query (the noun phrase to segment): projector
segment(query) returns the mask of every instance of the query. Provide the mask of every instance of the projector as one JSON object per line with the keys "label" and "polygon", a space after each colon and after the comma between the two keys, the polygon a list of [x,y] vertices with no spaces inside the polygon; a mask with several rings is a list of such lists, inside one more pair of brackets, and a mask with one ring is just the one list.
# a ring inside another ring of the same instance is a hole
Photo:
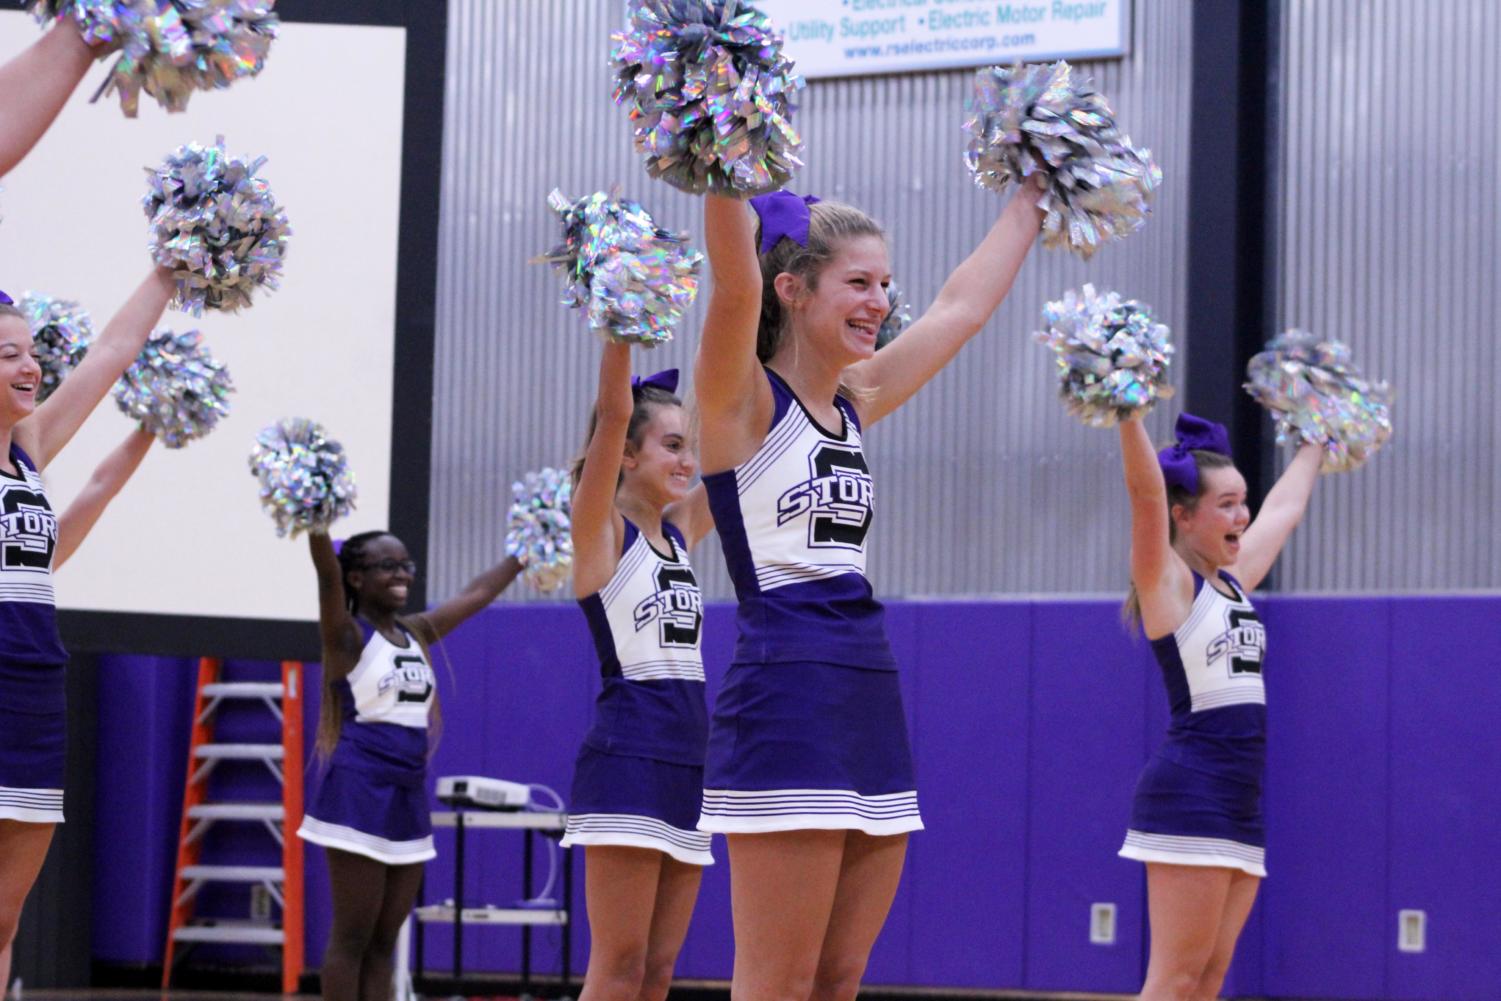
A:
{"label": "projector", "polygon": [[493,778],[474,776],[448,776],[438,779],[436,797],[445,804],[456,807],[495,810],[522,810],[530,804],[530,791],[528,785]]}

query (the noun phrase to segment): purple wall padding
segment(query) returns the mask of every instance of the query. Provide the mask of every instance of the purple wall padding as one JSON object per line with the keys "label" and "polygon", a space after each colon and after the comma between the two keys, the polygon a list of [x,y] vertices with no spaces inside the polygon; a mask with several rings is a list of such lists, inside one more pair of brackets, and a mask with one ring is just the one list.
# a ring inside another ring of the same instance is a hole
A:
{"label": "purple wall padding", "polygon": [[[1008,859],[1007,865],[1027,871],[1026,913],[1027,937],[1026,987],[1042,990],[1089,990],[1129,993],[1140,987],[1144,936],[1142,866],[1117,856],[1128,822],[1133,790],[1147,752],[1143,723],[1148,700],[1163,701],[1160,682],[1143,686],[1142,676],[1154,677],[1157,669],[1146,643],[1134,643],[1119,626],[1118,607],[1095,601],[1033,605],[1029,692],[1019,693],[1030,710],[1029,782],[1025,798],[1016,805],[1027,810],[1028,830],[1025,855]],[[1117,940],[1112,946],[1090,943],[1090,908],[1097,902],[1117,905]]]}
{"label": "purple wall padding", "polygon": [[[910,698],[920,801],[927,830],[911,836],[904,885],[910,905],[911,968],[902,982],[972,988],[1022,982],[1024,958],[1025,867],[1027,782],[1027,671],[1031,656],[1028,606],[972,604],[918,605],[918,653],[902,664],[915,691]],[[883,952],[891,948],[889,928],[878,945]]]}
{"label": "purple wall padding", "polygon": [[[1387,916],[1380,933],[1386,957],[1387,993],[1393,999],[1443,998],[1458,1001],[1492,1001],[1501,996],[1501,765],[1501,602],[1492,597],[1417,598],[1393,604],[1391,623],[1390,791]],[[1425,953],[1399,953],[1395,948],[1398,910],[1419,909],[1427,911],[1428,947]]]}
{"label": "purple wall padding", "polygon": [[[1501,869],[1494,856],[1501,839],[1501,743],[1493,734],[1501,709],[1501,596],[1337,598],[1271,596],[1261,602],[1269,630],[1268,882],[1248,925],[1225,993],[1229,996],[1493,1000],[1501,972]],[[1139,866],[1116,857],[1137,772],[1167,723],[1165,698],[1148,650],[1121,633],[1114,601],[891,603],[889,628],[901,664],[926,830],[912,837],[903,884],[867,970],[870,983],[1131,992],[1140,984],[1145,954],[1144,880]],[[182,785],[194,669],[190,661],[121,656],[100,663],[99,747],[96,958],[109,963],[159,963]],[[598,675],[583,617],[571,604],[492,607],[461,628],[437,652],[446,728],[433,774],[477,773],[544,783],[567,795],[573,760],[590,716]],[[708,870],[678,972],[685,977],[726,979],[733,958],[726,845],[715,838],[716,865]],[[466,900],[503,904],[520,896],[520,835],[495,832],[470,836]],[[465,963],[471,969],[516,971],[520,935],[512,928],[468,930]],[[319,963],[330,912],[320,850],[308,852],[308,957]],[[733,647],[733,610],[714,605],[706,613],[705,654],[712,696]],[[1405,906],[1428,911],[1428,952],[1398,954],[1396,912]],[[453,837],[443,831],[427,875],[426,901],[451,897]],[[1119,938],[1113,947],[1088,943],[1089,904],[1116,902]],[[581,865],[577,865],[575,972],[588,956]],[[453,946],[448,931],[432,928],[426,942],[429,964],[446,970]],[[536,969],[555,970],[558,932],[535,934]],[[317,702],[308,698],[309,747]]]}
{"label": "purple wall padding", "polygon": [[1267,878],[1261,895],[1264,982],[1287,994],[1307,997],[1377,999],[1386,997],[1383,956],[1395,933],[1386,913],[1388,696],[1391,603],[1388,599],[1272,598],[1261,606],[1269,637],[1266,673],[1268,692]]}

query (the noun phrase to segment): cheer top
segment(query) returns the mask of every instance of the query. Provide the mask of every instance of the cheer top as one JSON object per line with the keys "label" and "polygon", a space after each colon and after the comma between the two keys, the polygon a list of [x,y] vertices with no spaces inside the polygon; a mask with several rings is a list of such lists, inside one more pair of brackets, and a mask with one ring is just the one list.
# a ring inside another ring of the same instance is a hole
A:
{"label": "cheer top", "polygon": [[344,720],[339,742],[331,758],[331,764],[395,773],[424,773],[428,753],[428,721],[435,694],[435,675],[419,643],[410,631],[399,625],[407,645],[397,647],[364,620],[356,620],[367,642],[356,665],[345,678],[333,683],[334,696],[340,700]]}
{"label": "cheer top", "polygon": [[32,459],[13,442],[8,453],[17,475],[0,470],[0,662],[52,666],[66,663],[67,657],[58,633],[51,568],[57,541],[58,521],[46,496],[43,483]]}
{"label": "cheer top", "polygon": [[739,466],[703,478],[738,600],[735,663],[817,662],[887,670],[897,667],[884,630],[884,611],[866,577],[866,544],[873,517],[873,482],[863,453],[860,423],[850,400],[835,398],[844,425],[837,434],[820,427],[785,382],[767,368],[775,405],[770,430],[756,452]]}
{"label": "cheer top", "polygon": [[1174,633],[1150,642],[1163,674],[1171,708],[1171,722],[1167,741],[1158,753],[1177,764],[1248,783],[1260,784],[1265,756],[1265,701],[1262,668],[1266,646],[1265,629],[1237,581],[1223,570],[1219,576],[1237,595],[1232,600],[1194,573],[1195,597],[1189,617]]}
{"label": "cheer top", "polygon": [[673,551],[663,555],[627,518],[622,553],[614,574],[601,590],[580,600],[600,660],[603,686],[596,703],[595,721],[584,742],[601,751],[698,766],[704,763],[708,727],[705,700],[705,679],[700,652],[703,601],[694,573],[688,562],[684,538],[676,527],[664,521],[662,530]]}

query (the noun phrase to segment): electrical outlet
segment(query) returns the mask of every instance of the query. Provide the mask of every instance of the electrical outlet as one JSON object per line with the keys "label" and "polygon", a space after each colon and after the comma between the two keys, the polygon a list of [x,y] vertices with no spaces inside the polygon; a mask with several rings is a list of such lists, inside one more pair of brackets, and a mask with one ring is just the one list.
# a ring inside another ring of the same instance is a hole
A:
{"label": "electrical outlet", "polygon": [[1426,912],[1418,909],[1403,909],[1398,912],[1398,950],[1405,953],[1423,953],[1426,949]]}
{"label": "electrical outlet", "polygon": [[1116,940],[1116,921],[1117,911],[1115,903],[1092,903],[1090,910],[1090,928],[1089,939],[1092,944],[1105,945],[1114,945]]}
{"label": "electrical outlet", "polygon": [[262,884],[253,884],[250,888],[250,899],[249,916],[252,921],[269,923],[272,916],[272,897],[267,887]]}

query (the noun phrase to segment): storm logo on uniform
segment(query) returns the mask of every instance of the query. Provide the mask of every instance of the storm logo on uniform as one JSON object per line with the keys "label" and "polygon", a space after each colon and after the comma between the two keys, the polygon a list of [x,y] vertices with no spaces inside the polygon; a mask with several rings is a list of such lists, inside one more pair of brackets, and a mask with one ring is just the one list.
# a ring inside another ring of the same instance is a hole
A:
{"label": "storm logo on uniform", "polygon": [[20,487],[10,487],[0,492],[0,567],[7,569],[45,569],[50,566],[57,538],[57,520],[43,496],[31,490]]}
{"label": "storm logo on uniform", "polygon": [[640,602],[633,611],[634,626],[638,632],[655,622],[659,625],[659,640],[662,647],[697,649],[702,618],[702,603],[701,594],[691,569],[684,566],[662,566],[657,573],[657,592]]}
{"label": "storm logo on uniform", "polygon": [[1206,652],[1207,664],[1213,665],[1222,658],[1228,658],[1229,677],[1262,674],[1262,659],[1265,646],[1265,628],[1254,612],[1241,609],[1229,609],[1227,613],[1227,630],[1211,641]]}
{"label": "storm logo on uniform", "polygon": [[822,441],[809,457],[810,478],[790,488],[779,497],[777,504],[777,525],[781,526],[796,518],[809,515],[809,546],[813,548],[836,548],[862,550],[872,519],[873,482],[863,455],[856,447]]}
{"label": "storm logo on uniform", "polygon": [[398,655],[394,660],[395,667],[379,681],[378,692],[383,695],[393,687],[397,688],[396,702],[401,703],[426,703],[433,691],[433,674],[423,657],[412,655]]}

